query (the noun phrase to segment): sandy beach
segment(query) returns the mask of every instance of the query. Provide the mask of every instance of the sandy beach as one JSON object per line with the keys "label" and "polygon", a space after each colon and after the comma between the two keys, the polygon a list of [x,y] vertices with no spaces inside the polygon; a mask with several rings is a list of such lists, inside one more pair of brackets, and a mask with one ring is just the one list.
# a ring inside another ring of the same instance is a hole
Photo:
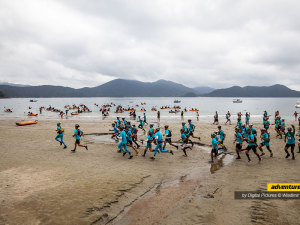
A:
{"label": "sandy beach", "polygon": [[[155,161],[149,159],[154,153],[147,152],[146,158],[140,156],[144,148],[140,148],[140,155],[130,160],[117,153],[117,144],[107,136],[96,136],[108,132],[111,128],[111,121],[61,120],[65,133],[64,138],[69,148],[64,149],[54,139],[56,135],[56,121],[44,120],[35,125],[20,127],[15,126],[16,120],[0,120],[1,135],[0,166],[0,224],[142,224],[239,224],[300,224],[299,220],[300,200],[234,200],[234,191],[247,191],[266,190],[267,184],[272,182],[297,183],[300,179],[300,154],[296,154],[296,160],[285,159],[284,141],[275,137],[274,126],[271,127],[271,147],[275,155],[271,159],[267,151],[260,165],[255,155],[251,151],[252,162],[248,163],[244,152],[240,161],[235,160],[234,125],[221,125],[227,135],[225,143],[229,154],[220,156],[214,164],[208,164],[209,157],[210,133],[217,130],[217,126],[201,122],[195,122],[196,128],[195,135],[200,135],[203,146],[197,145],[192,150],[188,150],[188,157],[183,157],[182,151],[167,145],[167,149],[174,149],[174,155],[160,153]],[[75,153],[70,152],[74,145],[73,130],[76,123],[80,123],[80,127],[86,135],[81,140],[89,145],[89,151],[79,147]],[[179,139],[180,123],[161,121],[160,126],[169,124],[172,131],[174,141]],[[253,125],[258,131],[263,125],[259,123]],[[145,139],[145,135],[140,135],[138,139]]]}

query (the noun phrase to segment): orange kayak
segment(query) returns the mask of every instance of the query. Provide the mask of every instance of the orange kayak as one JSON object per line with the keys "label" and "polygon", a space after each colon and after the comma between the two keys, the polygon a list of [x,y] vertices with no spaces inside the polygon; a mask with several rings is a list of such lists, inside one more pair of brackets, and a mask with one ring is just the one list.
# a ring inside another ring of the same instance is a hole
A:
{"label": "orange kayak", "polygon": [[93,111],[82,111],[80,112],[85,113],[91,112]]}
{"label": "orange kayak", "polygon": [[37,116],[39,114],[28,114],[28,116]]}
{"label": "orange kayak", "polygon": [[73,113],[70,114],[72,115],[79,115],[79,113],[77,113],[73,112]]}
{"label": "orange kayak", "polygon": [[181,111],[179,111],[169,111],[169,113],[177,113]]}
{"label": "orange kayak", "polygon": [[21,126],[29,125],[36,124],[39,122],[37,121],[26,121],[24,122],[16,123],[16,125]]}
{"label": "orange kayak", "polygon": [[4,112],[11,113],[13,112],[9,110],[4,110]]}

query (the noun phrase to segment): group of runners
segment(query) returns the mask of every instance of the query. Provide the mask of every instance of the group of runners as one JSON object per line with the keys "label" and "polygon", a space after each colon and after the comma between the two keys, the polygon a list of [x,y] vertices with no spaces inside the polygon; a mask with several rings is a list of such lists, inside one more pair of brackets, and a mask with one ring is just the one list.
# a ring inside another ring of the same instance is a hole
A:
{"label": "group of runners", "polygon": [[[83,135],[83,133],[81,129],[78,128],[81,127],[77,124],[76,123],[73,137],[75,138],[74,149],[71,150],[71,152],[75,153],[77,146],[82,147],[83,147],[87,150],[88,150],[88,146],[87,145],[83,145],[79,142],[81,142],[81,138]],[[56,128],[57,135],[54,139],[60,143],[60,145],[64,145],[64,147],[62,148],[66,149],[67,147],[66,142],[65,144],[63,137],[64,139],[64,129],[62,127],[60,122],[58,123],[57,124],[57,130]]]}
{"label": "group of runners", "polygon": [[[112,138],[119,142],[118,147],[118,152],[122,153],[124,157],[127,153],[129,155],[129,159],[133,158],[133,154],[131,153],[130,149],[134,150],[136,157],[139,153],[139,149],[146,141],[146,146],[143,150],[142,156],[146,156],[147,152],[153,152],[153,156],[150,158],[154,160],[157,156],[157,153],[167,153],[174,154],[172,150],[166,150],[166,145],[168,144],[177,149],[181,149],[186,157],[187,155],[187,149],[192,149],[194,145],[193,139],[199,139],[201,138],[194,135],[196,127],[190,118],[187,124],[184,121],[180,130],[180,140],[176,141],[176,144],[172,142],[172,132],[167,124],[162,128],[158,127],[154,129],[154,124],[148,124],[145,112],[142,117],[138,115],[138,127],[125,119],[117,117],[117,120],[112,124],[113,130]],[[260,131],[260,135],[258,138],[258,131],[249,123],[250,117],[250,113],[246,113],[245,119],[245,123],[241,123],[241,113],[238,114],[237,120],[237,124],[235,128],[235,134],[236,152],[237,156],[236,159],[241,159],[241,153],[244,151],[249,162],[251,161],[250,154],[249,154],[252,150],[260,162],[263,155],[265,155],[264,148],[268,151],[271,157],[273,157],[273,152],[271,149],[270,144],[271,140],[269,131],[270,125],[268,112],[264,111],[263,118],[263,127]],[[275,120],[275,130],[277,137],[283,139],[283,135],[286,144],[284,149],[286,153],[286,158],[291,157],[294,161],[295,157],[295,152],[294,152],[296,143],[295,136],[295,126],[288,127],[286,132],[285,120],[281,118],[277,110]],[[227,149],[224,143],[225,141],[226,135],[219,124],[218,127],[218,131],[211,133],[211,144],[212,146],[210,162],[213,162],[216,157],[221,154],[226,154]],[[87,151],[89,146],[80,144],[80,142],[83,132],[79,129],[79,125],[76,123],[73,137],[75,138],[74,149],[70,150],[75,153],[77,146],[84,147]],[[64,131],[60,122],[57,125],[57,135],[55,139],[57,141],[66,148],[68,148],[63,139]],[[146,140],[138,140],[138,129],[141,129],[146,135]],[[226,117],[227,120],[225,124],[231,123],[229,110]],[[300,138],[298,144],[299,149],[297,153],[300,153]],[[148,132],[145,129],[145,125],[149,126]]]}
{"label": "group of runners", "polygon": [[[194,144],[191,138],[195,138],[200,140],[200,137],[195,137],[194,132],[196,127],[191,120],[188,120],[188,124],[182,121],[182,127],[180,131],[181,134],[180,139],[181,143],[180,146],[173,143],[172,140],[172,131],[170,130],[168,125],[165,125],[163,130],[159,127],[155,128],[153,124],[149,124],[149,129],[146,136],[146,146],[143,152],[142,156],[145,157],[148,151],[153,153],[152,159],[154,160],[156,157],[158,152],[165,153],[169,153],[173,155],[173,151],[165,149],[167,144],[177,149],[180,147],[184,153],[184,156],[188,156],[187,155],[186,149],[192,149]],[[114,132],[112,136],[116,141],[120,141],[118,145],[118,152],[123,153],[124,157],[128,152],[129,156],[129,159],[133,158],[133,154],[131,152],[128,148],[129,147],[135,151],[136,155],[140,154],[138,150],[140,146],[138,143],[139,142],[143,144],[144,140],[138,142],[138,130],[135,125],[130,122],[125,120],[125,118],[118,118],[112,125]],[[139,116],[138,120],[139,124],[138,128],[142,129],[146,135],[146,131],[143,125],[148,124],[146,120],[146,114],[144,113],[143,119]],[[153,146],[155,143],[155,149]]]}

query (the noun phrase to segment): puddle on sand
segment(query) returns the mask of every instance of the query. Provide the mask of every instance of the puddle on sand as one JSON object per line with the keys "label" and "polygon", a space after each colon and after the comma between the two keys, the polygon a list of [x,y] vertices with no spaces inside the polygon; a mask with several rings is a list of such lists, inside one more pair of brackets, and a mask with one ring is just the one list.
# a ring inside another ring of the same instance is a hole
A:
{"label": "puddle on sand", "polygon": [[111,134],[108,135],[106,134],[102,135],[90,135],[89,134],[88,139],[94,142],[100,143],[111,144],[115,144],[119,142],[117,141],[116,143],[115,139],[113,139],[111,138]]}
{"label": "puddle on sand", "polygon": [[[220,169],[224,166],[226,166],[230,164],[234,160],[234,156],[221,151],[220,153],[221,153],[214,161],[214,163],[211,163],[210,171],[212,174],[216,172],[216,171]],[[211,147],[209,146],[200,146],[199,148],[203,150],[208,153],[212,152],[211,151]]]}

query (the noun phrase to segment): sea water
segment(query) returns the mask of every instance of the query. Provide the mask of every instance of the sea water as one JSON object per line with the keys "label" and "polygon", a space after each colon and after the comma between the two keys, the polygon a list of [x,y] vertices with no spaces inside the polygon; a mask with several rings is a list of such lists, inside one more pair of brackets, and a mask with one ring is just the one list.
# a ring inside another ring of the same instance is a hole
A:
{"label": "sea water", "polygon": [[[233,103],[233,98],[209,97],[186,97],[178,98],[182,103],[174,103],[175,98],[171,97],[132,97],[116,98],[97,97],[93,98],[36,98],[37,102],[30,102],[30,98],[16,98],[0,99],[0,119],[8,118],[23,119],[28,119],[27,115],[29,111],[35,113],[39,114],[36,119],[56,120],[60,118],[59,113],[44,110],[40,115],[39,108],[43,105],[46,109],[50,105],[58,109],[65,111],[64,105],[74,105],[85,104],[93,112],[89,113],[82,113],[77,116],[71,116],[70,114],[73,110],[69,111],[69,119],[102,120],[103,118],[99,108],[95,104],[100,106],[104,104],[111,103],[125,107],[133,107],[137,109],[136,114],[142,116],[144,112],[139,110],[144,106],[148,120],[155,120],[157,117],[157,111],[151,111],[151,107],[156,107],[160,112],[161,116],[161,120],[181,120],[180,113],[170,114],[168,109],[160,110],[161,106],[180,106],[181,110],[195,108],[199,109],[199,121],[213,121],[213,117],[216,111],[218,112],[220,121],[225,120],[225,114],[230,111],[232,120],[236,120],[238,112],[242,112],[243,116],[247,112],[251,113],[250,121],[262,121],[262,117],[264,110],[268,111],[269,115],[273,116],[275,111],[279,110],[281,117],[286,119],[286,121],[290,121],[294,120],[293,114],[296,110],[295,105],[300,98],[243,98],[241,103]],[[110,116],[104,119],[111,120],[115,120],[116,116],[129,118],[129,112],[118,114],[114,113],[116,107],[111,107]],[[184,113],[184,119],[196,119],[196,112],[188,111]],[[13,113],[4,113],[5,108],[13,109]],[[142,102],[147,104],[141,105]],[[30,118],[35,120],[35,117]]]}

